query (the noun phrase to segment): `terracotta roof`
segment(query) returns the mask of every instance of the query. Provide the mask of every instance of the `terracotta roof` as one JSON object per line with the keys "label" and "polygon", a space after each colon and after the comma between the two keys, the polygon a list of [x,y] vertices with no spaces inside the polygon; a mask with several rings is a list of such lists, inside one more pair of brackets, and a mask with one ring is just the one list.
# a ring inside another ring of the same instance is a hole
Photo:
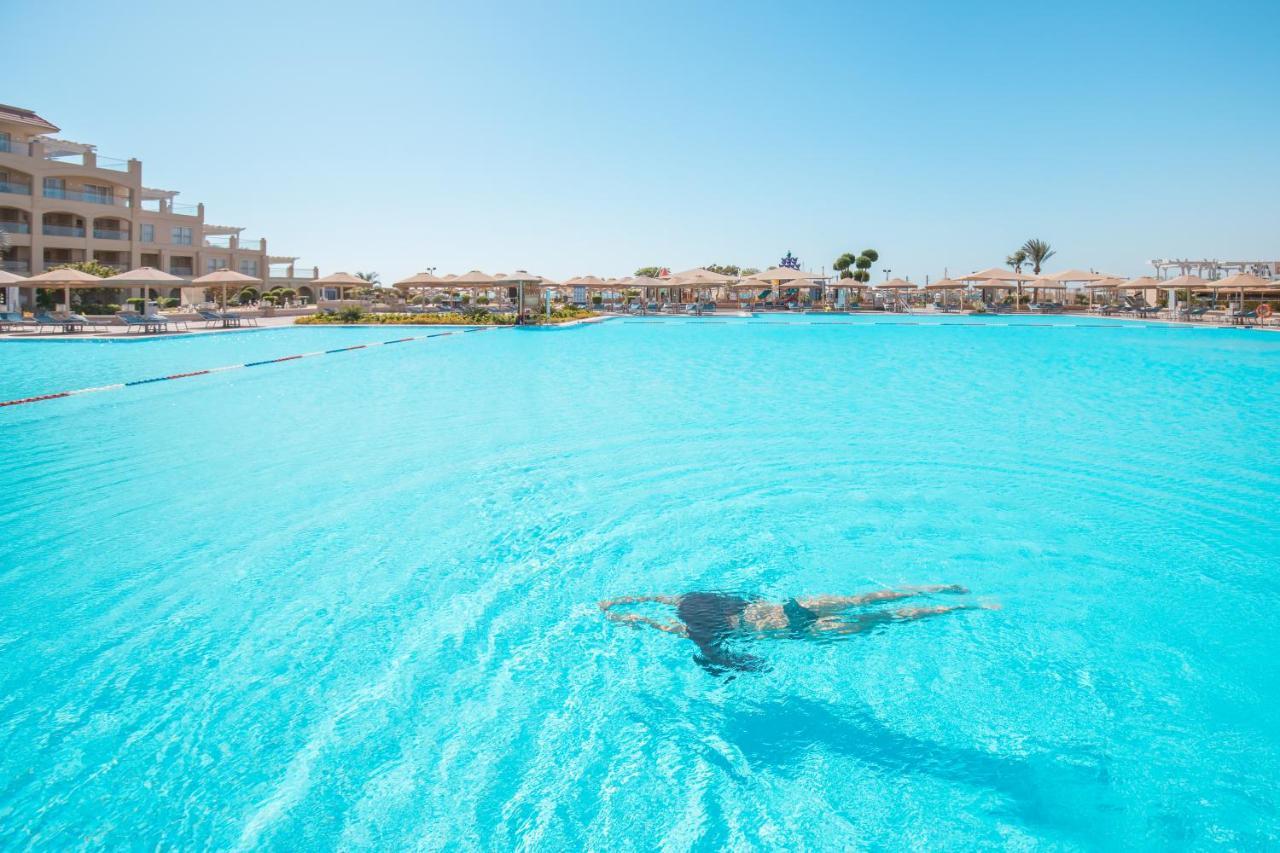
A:
{"label": "terracotta roof", "polygon": [[58,131],[61,129],[31,111],[23,108],[8,105],[0,104],[0,121],[4,121],[25,124],[46,131]]}

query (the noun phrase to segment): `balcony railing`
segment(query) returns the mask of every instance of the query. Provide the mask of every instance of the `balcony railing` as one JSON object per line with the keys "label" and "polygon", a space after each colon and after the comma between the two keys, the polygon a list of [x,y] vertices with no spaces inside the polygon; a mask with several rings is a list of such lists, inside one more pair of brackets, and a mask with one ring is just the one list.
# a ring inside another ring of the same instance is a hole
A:
{"label": "balcony railing", "polygon": [[28,222],[6,221],[0,221],[0,231],[4,231],[11,234],[30,234],[30,226]]}
{"label": "balcony railing", "polygon": [[29,143],[10,140],[0,140],[0,152],[5,153],[11,153],[23,156],[30,156],[30,147]]}
{"label": "balcony railing", "polygon": [[229,235],[214,235],[203,238],[203,246],[213,248],[221,248],[225,249],[230,248],[230,243],[231,239]]}
{"label": "balcony railing", "polygon": [[244,251],[251,251],[255,252],[262,251],[262,239],[251,240],[241,239],[239,242],[238,249]]}
{"label": "balcony railing", "polygon": [[83,238],[86,233],[86,229],[82,227],[55,225],[46,224],[42,226],[42,233],[47,236],[78,237]]}
{"label": "balcony railing", "polygon": [[94,239],[117,240],[129,240],[129,232],[125,230],[103,229],[94,227],[93,233]]}
{"label": "balcony railing", "polygon": [[30,271],[30,262],[26,260],[0,260],[0,268],[7,272],[20,273],[24,273]]}
{"label": "balcony railing", "polygon": [[173,214],[193,216],[198,215],[198,206],[178,203],[171,204],[171,211]]}
{"label": "balcony railing", "polygon": [[193,268],[189,266],[183,266],[171,265],[169,271],[170,275],[182,276],[189,277],[193,275]]}
{"label": "balcony railing", "polygon": [[27,195],[31,195],[31,185],[12,181],[0,181],[0,192],[7,193]]}
{"label": "balcony railing", "polygon": [[104,194],[92,192],[87,192],[50,187],[44,187],[44,194],[46,198],[85,202],[97,204],[130,207],[130,200],[126,198],[118,198],[111,194]]}

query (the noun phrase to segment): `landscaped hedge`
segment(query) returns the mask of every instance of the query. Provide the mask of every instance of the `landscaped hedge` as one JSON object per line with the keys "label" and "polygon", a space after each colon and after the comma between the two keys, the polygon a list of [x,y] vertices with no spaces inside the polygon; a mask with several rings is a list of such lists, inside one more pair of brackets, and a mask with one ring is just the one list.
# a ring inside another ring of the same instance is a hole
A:
{"label": "landscaped hedge", "polygon": [[421,314],[399,313],[365,313],[355,309],[347,309],[333,313],[319,313],[297,317],[295,324],[373,324],[396,325],[513,325],[514,315],[497,315],[485,311],[461,313],[457,312]]}

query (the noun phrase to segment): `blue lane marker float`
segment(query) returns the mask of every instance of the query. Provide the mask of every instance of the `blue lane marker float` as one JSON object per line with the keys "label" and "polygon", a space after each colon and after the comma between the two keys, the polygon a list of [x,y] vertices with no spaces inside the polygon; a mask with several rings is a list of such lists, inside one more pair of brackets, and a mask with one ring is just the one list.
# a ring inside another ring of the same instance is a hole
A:
{"label": "blue lane marker float", "polygon": [[[7,407],[85,394],[109,391],[173,380],[208,375],[232,370],[276,364],[302,359],[340,353],[457,334],[458,330],[406,337],[384,341],[370,342],[327,350],[291,355],[245,363],[173,374],[89,388],[71,390],[4,401],[0,401],[0,407]],[[499,326],[465,328],[462,333],[494,330],[505,327]]]}

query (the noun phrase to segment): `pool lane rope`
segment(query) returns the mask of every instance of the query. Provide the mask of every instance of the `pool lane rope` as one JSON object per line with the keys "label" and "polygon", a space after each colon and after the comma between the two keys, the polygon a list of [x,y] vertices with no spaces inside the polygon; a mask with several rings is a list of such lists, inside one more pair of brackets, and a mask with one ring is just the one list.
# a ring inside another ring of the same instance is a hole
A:
{"label": "pool lane rope", "polygon": [[503,326],[488,326],[447,331],[383,341],[369,342],[326,350],[283,356],[275,358],[219,367],[185,372],[95,387],[71,390],[22,398],[0,402],[0,407],[8,407],[86,394],[120,390],[131,387],[213,374],[241,369],[282,363],[302,359],[337,354],[407,342],[423,340],[457,334],[495,330]]}

